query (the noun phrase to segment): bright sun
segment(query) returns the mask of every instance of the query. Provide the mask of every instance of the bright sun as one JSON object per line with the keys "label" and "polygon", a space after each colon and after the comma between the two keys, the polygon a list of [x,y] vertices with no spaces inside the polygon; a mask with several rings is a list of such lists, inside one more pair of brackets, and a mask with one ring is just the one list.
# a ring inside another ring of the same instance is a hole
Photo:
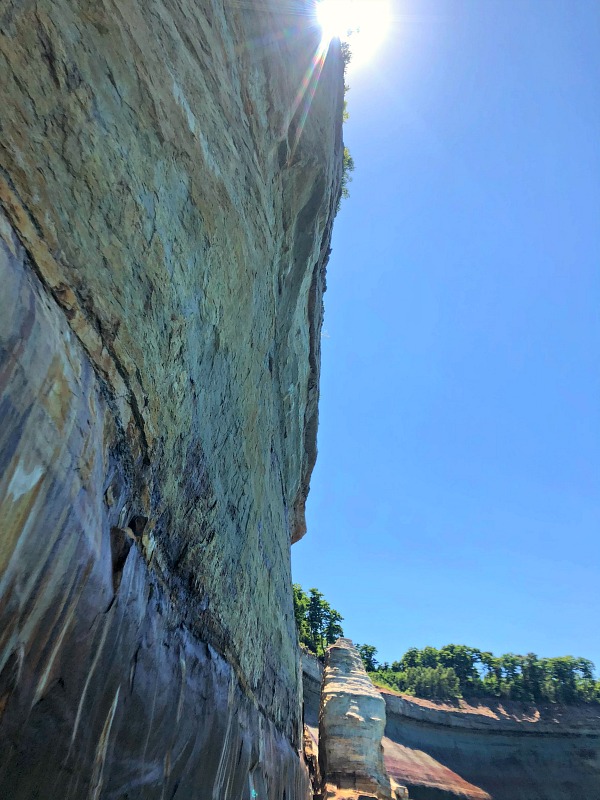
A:
{"label": "bright sun", "polygon": [[384,39],[391,23],[391,13],[390,0],[318,0],[316,10],[317,18],[325,40],[336,38],[349,42],[352,54],[351,66],[354,67],[364,63],[371,58]]}

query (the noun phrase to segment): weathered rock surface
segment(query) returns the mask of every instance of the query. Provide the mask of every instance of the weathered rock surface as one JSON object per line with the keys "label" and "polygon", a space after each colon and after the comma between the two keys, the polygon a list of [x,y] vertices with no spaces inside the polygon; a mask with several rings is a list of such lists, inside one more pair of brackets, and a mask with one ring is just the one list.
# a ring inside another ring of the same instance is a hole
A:
{"label": "weathered rock surface", "polygon": [[86,1],[41,0],[35,4],[11,0],[0,4],[0,410],[0,796],[25,799],[246,797],[253,788],[261,798],[304,797],[308,783],[300,760],[300,677],[291,594],[289,545],[304,529],[303,508],[315,455],[320,335],[325,266],[341,176],[342,63],[334,50],[324,63],[308,2],[233,4],[215,0]]}
{"label": "weathered rock surface", "polygon": [[372,683],[365,670],[360,655],[350,640],[341,638],[327,649],[321,694],[319,729],[319,760],[322,779],[332,794],[339,794],[337,790],[348,790],[375,795],[379,798],[387,799],[391,798],[390,780],[384,766],[382,739],[386,723],[384,699]]}
{"label": "weathered rock surface", "polygon": [[423,751],[401,745],[384,736],[383,742],[385,767],[391,778],[410,788],[414,800],[492,800],[488,793],[473,785]]}
{"label": "weathered rock surface", "polygon": [[323,676],[323,663],[314,655],[304,648],[301,648],[301,661],[303,692],[303,712],[305,725],[318,728],[321,693],[321,688]]}
{"label": "weathered rock surface", "polygon": [[[308,784],[293,742],[269,720],[222,656],[192,633],[163,580],[149,571],[128,529],[118,528],[119,503],[106,500],[119,468],[118,456],[110,445],[114,420],[93,369],[63,317],[27,265],[23,251],[0,214],[0,268],[3,284],[0,325],[3,360],[0,376],[3,424],[0,435],[0,451],[13,454],[0,480],[3,503],[1,562],[0,779],[0,798],[81,798],[248,797],[252,787],[264,797],[306,797]],[[97,482],[98,492],[89,491],[90,482]]]}
{"label": "weathered rock surface", "polygon": [[318,745],[319,729],[319,717],[320,699],[323,670],[323,664],[317,657],[301,645],[300,650],[300,655],[302,675],[302,703],[304,727],[304,757],[308,767],[313,795],[320,794],[322,786],[319,764],[319,749]]}
{"label": "weathered rock surface", "polygon": [[434,800],[438,798],[480,798],[489,795],[495,800],[600,800],[600,710],[596,707],[551,707],[529,708],[513,704],[512,708],[499,705],[462,706],[457,708],[395,695],[384,691],[387,715],[385,749],[387,770],[396,780],[408,786],[411,796],[417,800]]}

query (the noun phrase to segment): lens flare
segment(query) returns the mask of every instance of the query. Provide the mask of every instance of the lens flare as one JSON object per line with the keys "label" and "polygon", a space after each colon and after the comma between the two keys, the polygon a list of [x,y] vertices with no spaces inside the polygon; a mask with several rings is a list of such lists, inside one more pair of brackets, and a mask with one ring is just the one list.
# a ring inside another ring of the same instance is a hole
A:
{"label": "lens flare", "polygon": [[321,28],[323,37],[328,40],[335,38],[344,39],[352,29],[352,2],[349,0],[321,0],[318,4],[316,9],[317,19]]}
{"label": "lens flare", "polygon": [[349,43],[352,54],[352,67],[367,61],[372,57],[385,38],[391,24],[391,0],[318,0],[316,8],[317,22],[321,28],[323,39],[328,42],[332,39],[338,38]]}

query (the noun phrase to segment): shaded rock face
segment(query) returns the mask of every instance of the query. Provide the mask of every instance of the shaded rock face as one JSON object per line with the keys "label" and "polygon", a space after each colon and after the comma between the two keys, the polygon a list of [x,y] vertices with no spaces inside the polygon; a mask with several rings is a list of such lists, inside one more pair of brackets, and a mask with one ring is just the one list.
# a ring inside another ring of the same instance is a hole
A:
{"label": "shaded rock face", "polygon": [[301,661],[303,692],[303,712],[305,725],[318,728],[322,678],[323,678],[323,664],[316,656],[304,649],[301,649]]}
{"label": "shaded rock face", "polygon": [[[112,440],[114,419],[94,371],[60,311],[46,295],[4,217],[0,214],[0,270],[3,282],[0,340],[5,357],[0,372],[3,420],[12,422],[0,431],[0,450],[12,455],[0,481],[3,502],[0,646],[2,654],[0,681],[0,797],[23,798],[43,797],[78,800],[82,798],[248,797],[252,787],[263,797],[306,797],[307,781],[293,741],[270,720],[232,667],[212,646],[199,640],[183,621],[177,602],[162,579],[148,569],[131,528],[119,527],[119,506],[110,489],[124,479]],[[97,481],[98,492],[87,489]]]}
{"label": "shaded rock face", "polygon": [[291,593],[289,544],[304,530],[303,508],[315,455],[320,335],[324,273],[341,176],[343,77],[339,52],[319,59],[319,37],[306,2],[246,4],[184,0],[127,3],[44,0],[35,4],[7,1],[0,6],[0,275],[0,764],[0,796],[62,798],[246,797],[249,790],[268,798],[303,797],[308,783],[300,760],[300,677]]}
{"label": "shaded rock face", "polygon": [[312,790],[314,795],[320,794],[322,783],[319,766],[319,748],[318,744],[319,732],[319,715],[321,687],[323,672],[323,664],[317,657],[301,645],[300,652],[302,675],[302,701],[304,728],[304,757],[309,770]]}
{"label": "shaded rock face", "polygon": [[491,796],[495,800],[574,800],[581,797],[587,800],[600,800],[600,711],[593,707],[552,708],[536,709],[535,714],[510,715],[483,705],[466,713],[446,707],[439,707],[384,693],[387,712],[385,762],[391,776],[408,787],[414,800],[434,800],[438,798],[466,798],[478,800]]}
{"label": "shaded rock face", "polygon": [[383,740],[385,766],[392,780],[399,781],[404,785],[409,786],[414,800],[491,800],[490,795],[467,781],[423,751],[398,744],[385,736]]}
{"label": "shaded rock face", "polygon": [[384,768],[382,740],[386,723],[384,699],[372,683],[365,670],[360,655],[349,639],[340,639],[326,651],[322,688],[319,724],[319,762],[323,781],[335,794],[337,788],[375,795],[380,798],[391,798],[390,780]]}

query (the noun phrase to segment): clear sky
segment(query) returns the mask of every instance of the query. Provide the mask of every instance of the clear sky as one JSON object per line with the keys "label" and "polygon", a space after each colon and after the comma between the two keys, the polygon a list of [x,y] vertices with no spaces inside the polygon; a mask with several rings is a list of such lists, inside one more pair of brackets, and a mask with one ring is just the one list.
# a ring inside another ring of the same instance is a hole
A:
{"label": "clear sky", "polygon": [[315,585],[343,616],[346,636],[378,647],[380,660],[395,660],[409,647],[461,643],[490,651],[585,656],[600,665],[600,5],[596,0],[393,0],[394,27],[374,61],[350,75],[349,112],[344,135],[356,163],[351,192],[336,221],[328,277],[322,359],[319,452],[307,508],[308,534],[292,548],[293,578],[306,589]]}

